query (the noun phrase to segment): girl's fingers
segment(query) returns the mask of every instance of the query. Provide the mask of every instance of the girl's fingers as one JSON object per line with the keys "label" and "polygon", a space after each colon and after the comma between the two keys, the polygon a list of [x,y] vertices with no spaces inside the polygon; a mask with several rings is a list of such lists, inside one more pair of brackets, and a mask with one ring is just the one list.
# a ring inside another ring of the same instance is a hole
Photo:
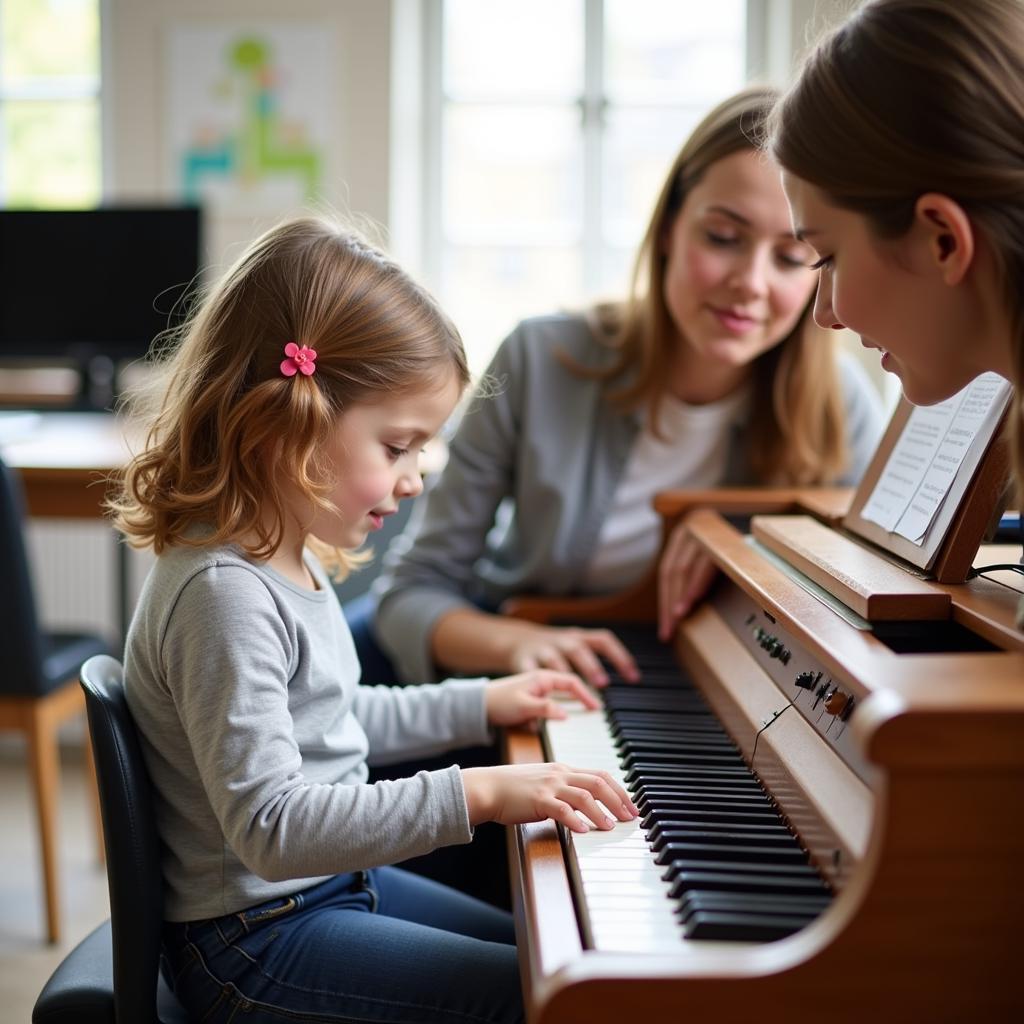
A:
{"label": "girl's fingers", "polygon": [[573,832],[584,833],[589,831],[588,826],[581,820],[573,807],[564,801],[554,800],[547,810],[550,818],[566,827]]}
{"label": "girl's fingers", "polygon": [[614,827],[615,822],[606,811],[602,809],[595,798],[587,789],[571,787],[559,795],[568,803],[577,810],[582,812],[591,822],[594,826],[602,830],[609,830]]}
{"label": "girl's fingers", "polygon": [[627,792],[607,772],[598,770],[590,772],[573,769],[567,780],[570,784],[587,790],[604,803],[607,808],[623,820],[629,820],[636,816],[638,812]]}
{"label": "girl's fingers", "polygon": [[587,707],[596,710],[602,705],[597,698],[577,676],[570,674],[551,675],[539,677],[538,681],[542,693],[549,693],[554,690],[572,695]]}
{"label": "girl's fingers", "polygon": [[568,716],[566,712],[557,701],[542,698],[538,702],[536,717],[557,720],[565,720]]}

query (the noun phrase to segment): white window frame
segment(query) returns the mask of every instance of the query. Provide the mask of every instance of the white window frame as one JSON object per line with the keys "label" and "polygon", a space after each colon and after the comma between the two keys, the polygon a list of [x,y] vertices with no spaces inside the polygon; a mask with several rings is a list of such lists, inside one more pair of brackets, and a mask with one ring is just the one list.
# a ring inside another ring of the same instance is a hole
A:
{"label": "white window frame", "polygon": [[[392,82],[391,249],[433,289],[440,290],[443,243],[442,224],[443,16],[443,0],[392,0]],[[584,90],[580,100],[583,131],[583,285],[590,292],[600,284],[602,252],[602,133],[607,102],[602,93],[604,0],[584,0],[585,34]],[[789,75],[793,48],[793,0],[747,0],[746,63],[748,79],[784,84]]]}
{"label": "white window frame", "polygon": [[[109,103],[110,34],[111,0],[98,0],[100,26],[98,79],[88,76],[64,76],[11,85],[0,79],[0,119],[7,102],[42,102],[92,100],[97,104],[100,128],[100,200],[109,195],[112,187],[111,167],[112,133]],[[0,130],[0,204],[6,204],[8,196],[5,177],[4,142],[5,134]],[[2,59],[3,41],[0,37],[0,59]]]}

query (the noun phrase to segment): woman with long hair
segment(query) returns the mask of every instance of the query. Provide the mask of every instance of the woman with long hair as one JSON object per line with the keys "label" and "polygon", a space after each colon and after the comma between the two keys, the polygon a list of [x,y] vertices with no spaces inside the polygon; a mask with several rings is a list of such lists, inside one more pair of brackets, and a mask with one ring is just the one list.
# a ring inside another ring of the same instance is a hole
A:
{"label": "woman with long hair", "polygon": [[[749,88],[720,104],[698,125],[674,161],[638,253],[631,297],[582,312],[523,321],[502,344],[487,374],[488,386],[469,408],[453,441],[448,465],[386,557],[385,572],[376,584],[376,634],[402,682],[424,682],[446,672],[495,673],[533,667],[571,669],[597,685],[604,681],[603,657],[629,679],[637,676],[632,658],[609,632],[539,625],[494,614],[505,597],[524,594],[583,595],[613,592],[640,579],[658,555],[660,527],[650,503],[655,493],[671,488],[728,485],[812,485],[855,481],[871,456],[883,422],[877,394],[853,359],[838,356],[828,335],[810,320],[810,248],[793,234],[778,170],[757,148],[777,93],[768,88]],[[681,531],[671,539],[661,560],[660,631],[665,637],[711,581],[710,567]]]}

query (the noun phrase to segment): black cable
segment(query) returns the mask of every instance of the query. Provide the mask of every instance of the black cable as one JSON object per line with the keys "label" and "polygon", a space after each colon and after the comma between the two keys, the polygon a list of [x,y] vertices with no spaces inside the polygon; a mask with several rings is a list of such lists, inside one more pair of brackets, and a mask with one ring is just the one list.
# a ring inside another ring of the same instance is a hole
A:
{"label": "black cable", "polygon": [[1016,563],[997,563],[973,568],[968,572],[967,579],[972,579],[987,572],[996,571],[1012,571],[1024,575],[1024,564]]}

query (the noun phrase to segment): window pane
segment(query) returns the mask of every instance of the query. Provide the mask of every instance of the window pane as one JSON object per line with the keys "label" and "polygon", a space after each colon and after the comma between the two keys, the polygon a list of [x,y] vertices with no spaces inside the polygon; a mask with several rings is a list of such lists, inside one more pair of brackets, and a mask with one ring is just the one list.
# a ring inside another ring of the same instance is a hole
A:
{"label": "window pane", "polygon": [[605,245],[602,252],[599,284],[592,297],[604,299],[608,298],[615,299],[624,298],[628,295],[632,282],[636,248],[639,242],[639,235],[635,244],[628,246]]}
{"label": "window pane", "polygon": [[609,97],[615,102],[646,102],[710,104],[740,88],[744,81],[745,24],[746,0],[716,0],[712,3],[679,5],[678,0],[605,0],[606,68]]}
{"label": "window pane", "polygon": [[475,105],[453,105],[448,108],[442,151],[445,159],[443,231],[447,239],[470,243],[503,239],[510,243],[543,241],[561,245],[579,238],[582,213],[580,190],[582,143],[577,108],[522,108]]}
{"label": "window pane", "polygon": [[638,243],[674,157],[690,132],[706,111],[702,108],[613,108],[607,113],[604,155],[603,232],[605,241],[629,248]]}
{"label": "window pane", "polygon": [[98,104],[94,101],[10,101],[4,105],[3,138],[5,198],[8,206],[74,207],[96,205],[100,197],[100,136]]}
{"label": "window pane", "polygon": [[579,302],[582,296],[581,259],[576,247],[507,247],[461,246],[447,249],[443,270],[445,282],[458,283],[455,288],[443,287],[448,298],[446,307],[461,332],[473,373],[481,373],[504,334],[525,316],[546,313]]}
{"label": "window pane", "polygon": [[8,85],[39,77],[76,78],[99,78],[99,3],[95,0],[1,0],[0,5],[0,35],[3,45],[2,73],[4,82]]}
{"label": "window pane", "polygon": [[543,96],[563,99],[580,95],[583,81],[583,0],[455,0],[446,0],[444,7],[444,89],[447,94],[458,98],[513,97],[519,101]]}

